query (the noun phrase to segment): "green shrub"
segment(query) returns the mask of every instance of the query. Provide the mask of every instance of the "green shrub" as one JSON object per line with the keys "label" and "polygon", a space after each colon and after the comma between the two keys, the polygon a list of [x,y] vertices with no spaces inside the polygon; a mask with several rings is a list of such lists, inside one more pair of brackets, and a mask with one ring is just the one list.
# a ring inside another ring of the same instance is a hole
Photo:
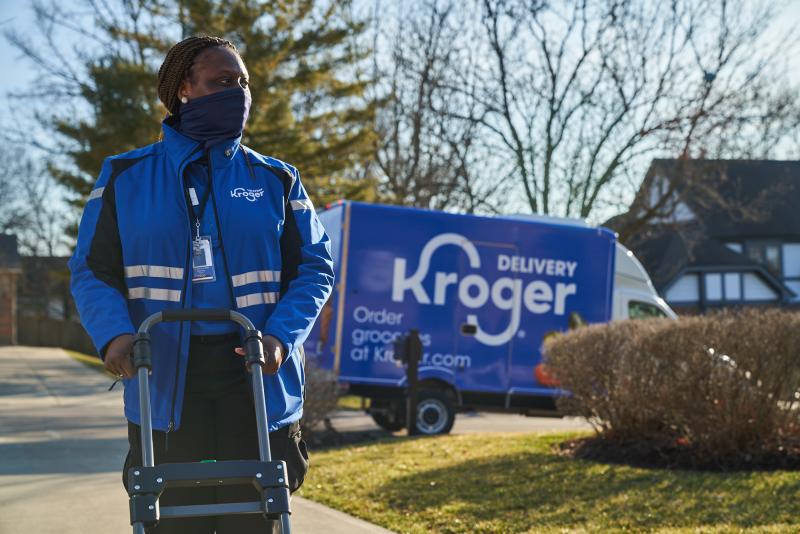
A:
{"label": "green shrub", "polygon": [[723,465],[755,460],[800,449],[798,400],[800,396],[800,314],[781,310],[752,310],[725,312],[702,317],[629,321],[583,327],[548,341],[545,348],[548,361],[562,387],[573,394],[558,401],[562,410],[589,418],[603,439],[615,442],[648,444],[653,448],[681,448],[690,452],[696,465]]}

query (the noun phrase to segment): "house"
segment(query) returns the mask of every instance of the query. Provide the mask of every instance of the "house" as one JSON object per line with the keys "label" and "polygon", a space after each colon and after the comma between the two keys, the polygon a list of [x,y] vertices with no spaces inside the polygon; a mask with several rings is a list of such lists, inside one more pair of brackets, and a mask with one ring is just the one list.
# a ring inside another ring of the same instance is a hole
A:
{"label": "house", "polygon": [[21,266],[20,257],[18,253],[16,235],[0,234],[0,345],[17,344],[17,287],[18,279],[21,273]]}
{"label": "house", "polygon": [[656,289],[678,313],[701,313],[715,308],[748,305],[800,305],[800,161],[746,160],[662,160],[653,161],[629,211],[608,221],[607,225],[619,232],[620,238],[638,257],[650,274]]}
{"label": "house", "polygon": [[70,275],[67,263],[70,257],[62,256],[22,256],[21,261],[22,274],[18,284],[18,312],[20,316],[40,318],[47,317],[52,319],[77,321],[78,317],[75,304],[70,291]]}
{"label": "house", "polygon": [[95,347],[81,324],[70,289],[69,256],[19,256],[16,236],[0,234],[0,345],[21,344],[35,346],[54,346],[67,348],[88,354],[95,354]]}

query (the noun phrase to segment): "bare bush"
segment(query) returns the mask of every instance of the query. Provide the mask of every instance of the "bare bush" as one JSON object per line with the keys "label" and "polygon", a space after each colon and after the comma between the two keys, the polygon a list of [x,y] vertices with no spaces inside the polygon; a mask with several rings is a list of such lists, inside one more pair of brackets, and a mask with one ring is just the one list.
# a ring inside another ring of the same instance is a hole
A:
{"label": "bare bush", "polygon": [[585,327],[553,339],[545,346],[549,362],[562,386],[573,394],[559,401],[563,410],[590,418],[602,439],[619,443],[637,442],[658,449],[678,447],[690,452],[694,465],[731,465],[741,461],[750,462],[800,449],[800,391],[800,314],[782,310],[746,310],[670,321],[666,319],[631,321]]}
{"label": "bare bush", "polygon": [[336,409],[338,396],[338,388],[336,378],[333,372],[319,367],[311,360],[306,360],[305,365],[305,397],[303,411],[303,417],[301,421],[301,429],[304,435],[309,436],[313,433],[315,427],[327,418],[331,412]]}

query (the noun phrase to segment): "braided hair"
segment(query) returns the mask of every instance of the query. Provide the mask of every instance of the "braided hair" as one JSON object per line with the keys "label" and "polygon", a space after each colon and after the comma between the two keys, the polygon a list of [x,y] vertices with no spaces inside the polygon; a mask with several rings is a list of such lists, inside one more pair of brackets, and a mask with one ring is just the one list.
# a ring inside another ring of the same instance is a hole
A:
{"label": "braided hair", "polygon": [[217,37],[202,35],[189,37],[174,45],[168,52],[158,72],[158,97],[172,115],[177,114],[179,106],[178,92],[183,81],[189,76],[191,68],[196,57],[202,50],[212,47],[228,47],[238,55],[238,51],[233,43],[227,40]]}

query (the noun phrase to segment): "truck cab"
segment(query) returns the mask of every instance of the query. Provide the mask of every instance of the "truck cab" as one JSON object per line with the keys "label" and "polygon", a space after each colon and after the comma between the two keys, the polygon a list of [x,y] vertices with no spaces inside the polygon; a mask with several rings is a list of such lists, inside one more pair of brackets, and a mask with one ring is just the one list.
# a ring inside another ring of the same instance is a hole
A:
{"label": "truck cab", "polygon": [[[632,252],[621,243],[616,242],[612,320],[639,319],[658,317],[677,319],[677,315],[670,307],[663,298],[658,295],[647,272],[641,263]],[[504,218],[585,228],[593,227],[583,219],[531,214],[516,214],[503,217]]]}
{"label": "truck cab", "polygon": [[612,320],[637,319],[656,317],[665,317],[676,319],[677,315],[657,293],[646,270],[632,252],[617,241],[615,265]]}

